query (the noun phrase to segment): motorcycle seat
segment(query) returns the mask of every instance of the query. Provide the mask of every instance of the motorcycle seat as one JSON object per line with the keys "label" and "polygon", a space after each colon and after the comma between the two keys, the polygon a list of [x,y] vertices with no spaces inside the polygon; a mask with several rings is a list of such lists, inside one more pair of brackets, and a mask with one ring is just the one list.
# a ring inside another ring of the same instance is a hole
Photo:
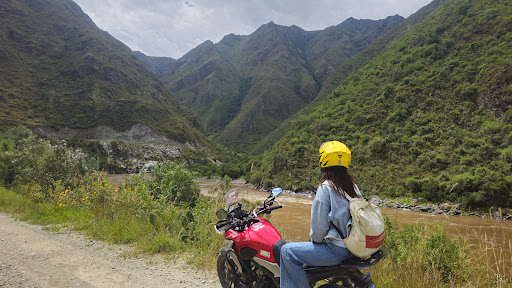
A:
{"label": "motorcycle seat", "polygon": [[379,250],[373,254],[367,259],[362,259],[355,256],[349,259],[348,259],[337,265],[331,266],[306,266],[305,269],[308,270],[320,269],[339,268],[341,267],[346,268],[351,268],[366,269],[378,263],[381,259],[385,257],[387,253],[385,250]]}

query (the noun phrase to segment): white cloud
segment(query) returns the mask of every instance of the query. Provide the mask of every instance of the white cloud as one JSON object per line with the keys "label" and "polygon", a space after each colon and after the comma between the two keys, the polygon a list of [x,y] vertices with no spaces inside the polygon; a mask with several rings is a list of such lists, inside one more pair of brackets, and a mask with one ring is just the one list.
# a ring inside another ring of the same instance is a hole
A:
{"label": "white cloud", "polygon": [[155,56],[168,56],[177,59],[207,39],[217,43],[225,35],[232,33],[240,35],[247,35],[253,32],[263,24],[273,21],[277,24],[289,26],[296,25],[306,30],[319,30],[340,23],[350,17],[361,19],[380,19],[397,14],[406,17],[430,2],[431,0],[282,0],[169,0],[75,0],[82,8],[101,29],[105,30],[134,50],[139,50],[148,55]]}

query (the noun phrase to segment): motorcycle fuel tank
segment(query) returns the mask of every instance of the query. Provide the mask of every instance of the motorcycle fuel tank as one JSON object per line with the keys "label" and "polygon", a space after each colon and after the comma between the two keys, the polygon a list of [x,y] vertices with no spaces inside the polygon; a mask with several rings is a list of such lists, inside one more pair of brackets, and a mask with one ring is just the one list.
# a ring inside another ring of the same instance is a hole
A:
{"label": "motorcycle fuel tank", "polygon": [[[230,237],[236,244],[235,249],[240,256],[242,249],[247,248],[253,249],[255,257],[274,263],[277,263],[271,249],[275,243],[282,238],[278,231],[275,228],[269,221],[263,218],[259,218],[259,222],[252,224],[249,228],[242,232],[238,233],[231,230],[229,231]],[[244,254],[247,253],[247,249],[245,249]]]}

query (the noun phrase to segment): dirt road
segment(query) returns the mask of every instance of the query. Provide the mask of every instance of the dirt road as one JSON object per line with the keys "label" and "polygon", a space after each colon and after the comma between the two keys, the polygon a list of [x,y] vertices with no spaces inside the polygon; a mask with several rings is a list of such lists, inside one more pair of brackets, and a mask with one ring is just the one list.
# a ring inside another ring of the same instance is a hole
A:
{"label": "dirt road", "polygon": [[48,232],[37,226],[15,220],[4,214],[0,214],[0,287],[172,287],[192,287],[196,288],[207,287],[216,288],[221,287],[215,274],[207,271],[199,271],[189,267],[180,259],[176,258],[172,261],[166,260],[159,256],[133,256],[130,247],[119,245],[109,245],[88,239],[72,231]]}

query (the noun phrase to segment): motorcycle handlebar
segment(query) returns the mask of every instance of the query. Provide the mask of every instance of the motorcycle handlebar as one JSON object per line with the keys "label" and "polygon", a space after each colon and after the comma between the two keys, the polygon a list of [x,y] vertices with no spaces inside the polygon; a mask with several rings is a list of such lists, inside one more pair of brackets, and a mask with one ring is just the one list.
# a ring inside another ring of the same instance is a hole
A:
{"label": "motorcycle handlebar", "polygon": [[225,231],[227,231],[233,228],[234,228],[240,224],[244,222],[238,219],[235,219],[231,225],[227,225]]}
{"label": "motorcycle handlebar", "polygon": [[281,205],[276,205],[278,206],[274,206],[269,208],[268,209],[269,212],[273,210],[278,209],[284,207]]}
{"label": "motorcycle handlebar", "polygon": [[229,230],[235,228],[240,225],[246,225],[251,219],[255,219],[260,214],[266,213],[267,214],[271,213],[273,210],[282,208],[283,206],[279,204],[279,202],[275,201],[280,205],[272,206],[268,207],[263,205],[258,207],[253,210],[253,215],[251,215],[255,218],[248,217],[250,218],[238,219],[220,221],[213,226],[218,234],[223,234],[224,232]]}
{"label": "motorcycle handlebar", "polygon": [[[262,206],[258,207],[253,210],[253,214],[255,218],[256,217],[260,214],[269,213],[274,210],[277,209],[284,207],[281,205],[276,205],[278,206],[264,207],[266,206],[260,207]],[[257,210],[259,208],[258,212]]]}

